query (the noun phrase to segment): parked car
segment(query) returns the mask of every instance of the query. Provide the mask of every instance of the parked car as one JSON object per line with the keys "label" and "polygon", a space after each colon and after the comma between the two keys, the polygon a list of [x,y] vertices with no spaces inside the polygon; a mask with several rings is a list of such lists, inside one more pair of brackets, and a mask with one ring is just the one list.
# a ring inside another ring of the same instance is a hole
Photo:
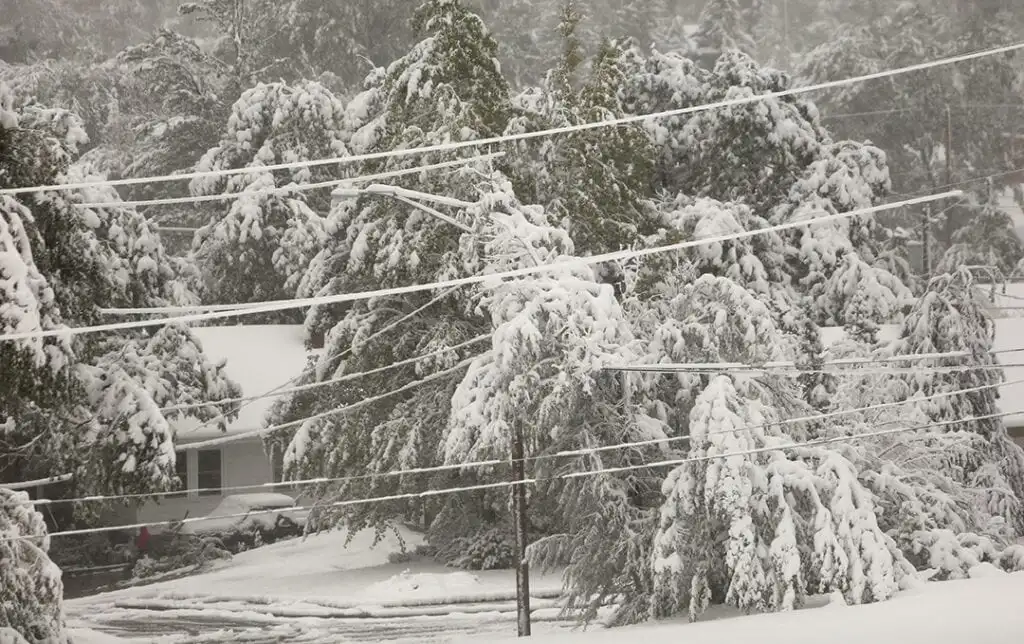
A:
{"label": "parked car", "polygon": [[302,536],[309,511],[296,509],[296,501],[291,496],[275,493],[227,495],[204,520],[184,523],[178,534],[200,537],[211,536],[219,537],[229,551],[238,552],[262,544],[272,543],[285,538]]}

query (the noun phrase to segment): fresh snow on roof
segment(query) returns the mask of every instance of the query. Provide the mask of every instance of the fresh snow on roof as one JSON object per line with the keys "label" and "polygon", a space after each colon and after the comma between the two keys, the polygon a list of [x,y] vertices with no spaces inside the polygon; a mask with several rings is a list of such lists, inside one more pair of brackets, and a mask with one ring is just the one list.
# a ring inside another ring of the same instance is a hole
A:
{"label": "fresh snow on roof", "polygon": [[[302,325],[263,325],[259,326],[199,327],[191,329],[201,343],[204,351],[211,361],[227,360],[226,374],[242,388],[242,396],[259,396],[276,388],[287,386],[292,379],[300,375],[306,366],[308,356],[313,355],[305,349],[305,331]],[[244,403],[239,417],[228,426],[227,434],[257,430],[264,426],[264,419],[275,399],[268,398]],[[215,426],[201,427],[202,423],[193,419],[172,421],[180,444],[213,438],[224,435]]]}

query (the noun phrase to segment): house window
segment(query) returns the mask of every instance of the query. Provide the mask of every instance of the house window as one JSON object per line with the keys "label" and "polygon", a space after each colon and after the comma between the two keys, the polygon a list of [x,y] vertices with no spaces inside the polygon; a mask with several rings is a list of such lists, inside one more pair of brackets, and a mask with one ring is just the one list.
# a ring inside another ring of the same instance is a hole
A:
{"label": "house window", "polygon": [[220,489],[222,486],[222,455],[221,450],[200,450],[197,455],[198,457],[198,488],[205,491],[200,492],[200,496],[215,496],[220,494]]}
{"label": "house window", "polygon": [[283,482],[284,470],[284,464],[283,451],[280,446],[275,445],[271,447],[272,477],[273,483],[279,483]]}
{"label": "house window", "polygon": [[185,492],[188,488],[188,469],[187,465],[188,461],[188,456],[187,452],[176,452],[176,477],[181,485],[177,489],[182,490],[181,494],[172,495],[172,497],[180,497],[185,495]]}

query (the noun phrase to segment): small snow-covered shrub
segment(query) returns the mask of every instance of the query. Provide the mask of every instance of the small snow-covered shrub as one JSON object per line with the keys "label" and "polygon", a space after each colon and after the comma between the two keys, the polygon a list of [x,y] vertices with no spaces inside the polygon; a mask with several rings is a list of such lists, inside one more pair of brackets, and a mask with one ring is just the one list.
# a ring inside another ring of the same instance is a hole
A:
{"label": "small snow-covered shrub", "polygon": [[1014,573],[1024,571],[1024,545],[1011,545],[1004,550],[1001,554],[998,561],[999,567],[1008,572]]}
{"label": "small snow-covered shrub", "polygon": [[449,556],[444,557],[450,564],[456,567],[468,570],[492,570],[512,568],[516,566],[515,544],[511,531],[504,527],[496,527],[481,531],[472,536],[456,539],[449,547],[445,548],[440,552],[447,552]]}
{"label": "small snow-covered shrub", "polygon": [[124,563],[131,561],[132,536],[125,532],[118,543],[107,534],[84,535],[78,538],[72,537],[65,537],[54,542],[49,553],[51,560],[61,568],[82,568],[106,566]]}
{"label": "small snow-covered shrub", "polygon": [[10,628],[4,627],[0,627],[0,644],[28,644],[26,640],[16,631]]}
{"label": "small snow-covered shrub", "polygon": [[404,550],[400,551],[390,552],[387,558],[389,564],[400,564],[409,563],[415,555],[415,553]]}
{"label": "small snow-covered shrub", "polygon": [[210,563],[231,558],[232,554],[217,537],[199,537],[170,534],[159,536],[153,540],[152,557],[146,556],[137,561],[133,570],[133,579],[146,579],[173,571],[186,570],[197,572],[207,567]]}

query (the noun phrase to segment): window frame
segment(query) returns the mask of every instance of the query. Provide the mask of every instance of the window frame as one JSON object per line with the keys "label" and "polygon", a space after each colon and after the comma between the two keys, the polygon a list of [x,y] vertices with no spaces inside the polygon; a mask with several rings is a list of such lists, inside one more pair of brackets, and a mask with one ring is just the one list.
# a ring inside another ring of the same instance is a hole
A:
{"label": "window frame", "polygon": [[168,495],[168,498],[183,498],[187,496],[190,488],[189,481],[189,458],[188,452],[184,451],[176,452],[175,475],[177,479],[182,483],[181,488],[174,494]]}
{"label": "window frame", "polygon": [[[196,459],[197,481],[197,494],[201,497],[221,496],[223,484],[223,471],[224,465],[223,450],[219,449],[209,449],[205,450],[197,450]],[[216,454],[217,464],[216,468],[210,467],[204,468],[203,460],[205,455],[208,459],[212,454]],[[215,482],[208,479],[215,476]]]}

